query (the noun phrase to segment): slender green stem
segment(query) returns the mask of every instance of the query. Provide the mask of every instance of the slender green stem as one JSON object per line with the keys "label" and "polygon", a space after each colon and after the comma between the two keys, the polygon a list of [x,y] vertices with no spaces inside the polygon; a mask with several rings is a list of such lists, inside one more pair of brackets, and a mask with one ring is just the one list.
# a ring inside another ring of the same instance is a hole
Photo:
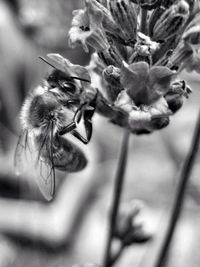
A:
{"label": "slender green stem", "polygon": [[125,247],[123,246],[122,245],[115,255],[114,254],[110,260],[109,265],[109,266],[113,266],[119,259],[121,256],[123,252]]}
{"label": "slender green stem", "polygon": [[109,225],[109,231],[108,236],[105,253],[104,262],[103,266],[105,267],[109,267],[110,266],[111,254],[111,248],[113,237],[114,232],[115,230],[116,220],[118,213],[121,198],[125,174],[127,158],[128,150],[129,132],[127,129],[124,134],[121,148],[120,153],[119,161],[115,180],[114,191],[112,203],[111,210]]}
{"label": "slender green stem", "polygon": [[158,259],[155,265],[155,267],[162,267],[166,266],[166,262],[172,239],[180,214],[183,206],[185,194],[188,182],[196,156],[198,151],[200,138],[200,111],[199,109],[199,113],[191,145],[189,152],[185,160],[180,176],[180,181],[177,190],[177,192],[172,211],[168,228],[165,236],[164,241],[159,254]]}

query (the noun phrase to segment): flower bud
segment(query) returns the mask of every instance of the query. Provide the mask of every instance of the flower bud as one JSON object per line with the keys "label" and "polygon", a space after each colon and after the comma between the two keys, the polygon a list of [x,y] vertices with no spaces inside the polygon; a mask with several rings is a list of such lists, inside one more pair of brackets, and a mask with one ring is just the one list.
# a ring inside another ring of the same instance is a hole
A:
{"label": "flower bud", "polygon": [[129,60],[130,63],[134,63],[141,62],[141,61],[145,62],[149,65],[152,65],[152,58],[149,52],[147,52],[146,47],[139,47],[131,56]]}
{"label": "flower bud", "polygon": [[174,113],[176,112],[182,107],[183,103],[183,97],[178,94],[168,93],[165,97],[166,100],[170,110]]}
{"label": "flower bud", "polygon": [[157,41],[164,40],[166,40],[170,38],[179,32],[183,27],[189,16],[189,7],[188,3],[184,0],[182,0],[176,4],[173,5],[163,13],[163,15],[157,21],[153,29],[153,39]]}
{"label": "flower bud", "polygon": [[[173,52],[168,61],[167,66],[170,68],[177,67],[179,68],[183,66],[181,65],[185,65],[186,62],[190,59],[193,54],[193,50],[190,45],[183,41],[182,40]],[[187,66],[189,65],[187,64],[186,64]]]}
{"label": "flower bud", "polygon": [[197,13],[195,17],[190,23],[187,27],[182,37],[182,39],[186,42],[194,49],[199,49],[200,47],[200,13]]}
{"label": "flower bud", "polygon": [[142,7],[141,8],[145,9],[150,10],[157,8],[159,5],[160,7],[161,1],[162,0],[131,0],[131,2],[138,4]]}
{"label": "flower bud", "polygon": [[130,40],[130,44],[133,43],[133,45],[136,38],[137,22],[137,15],[135,9],[135,8],[130,1],[131,0],[115,0],[117,1],[110,0],[109,3],[109,7],[112,15],[114,19],[120,26],[125,35],[126,39],[126,40]]}
{"label": "flower bud", "polygon": [[137,223],[136,222],[137,218],[140,213],[143,206],[143,204],[141,201],[137,200],[133,200],[127,203],[123,203],[122,207],[121,207],[117,218],[115,230],[114,234],[116,238],[122,239],[122,240],[133,231],[133,228],[136,228],[141,225]]}
{"label": "flower bud", "polygon": [[168,8],[173,5],[176,1],[177,0],[162,0],[162,6],[167,9]]}
{"label": "flower bud", "polygon": [[98,53],[98,54],[100,58],[103,62],[105,65],[110,66],[108,65],[113,65],[117,67],[120,67],[122,63],[123,59],[119,52],[115,47],[116,46],[109,46],[108,48],[103,50]]}
{"label": "flower bud", "polygon": [[122,89],[123,89],[120,83],[120,69],[115,67],[111,65],[106,68],[105,68],[103,72],[103,76],[107,83],[107,91],[108,97],[112,100],[110,101],[115,101],[115,100]]}
{"label": "flower bud", "polygon": [[[101,15],[103,19],[102,18],[102,23],[103,27],[105,30],[105,32],[109,32],[118,35],[120,35],[120,28],[115,21],[114,21],[110,12],[105,6],[95,0],[85,0],[86,5],[88,9],[94,10],[96,12],[98,11]],[[106,2],[104,0],[102,1]]]}
{"label": "flower bud", "polygon": [[170,87],[169,93],[176,94],[178,94],[180,96],[185,96],[183,97],[188,98],[190,93],[192,92],[191,88],[188,86],[184,80],[180,80],[182,81],[177,81],[172,83]]}
{"label": "flower bud", "polygon": [[153,35],[153,30],[156,23],[163,13],[164,13],[165,9],[165,8],[161,6],[161,7],[156,8],[152,13],[150,16],[149,22],[148,24],[148,28],[149,36],[152,37]]}
{"label": "flower bud", "polygon": [[124,204],[120,211],[117,220],[114,235],[117,238],[122,242],[122,246],[125,247],[125,246],[129,246],[135,243],[143,243],[148,241],[151,239],[152,235],[144,229],[143,222],[138,221],[138,217],[140,217],[141,207],[142,209],[141,202],[137,201],[131,201],[131,202],[126,205],[126,207]]}

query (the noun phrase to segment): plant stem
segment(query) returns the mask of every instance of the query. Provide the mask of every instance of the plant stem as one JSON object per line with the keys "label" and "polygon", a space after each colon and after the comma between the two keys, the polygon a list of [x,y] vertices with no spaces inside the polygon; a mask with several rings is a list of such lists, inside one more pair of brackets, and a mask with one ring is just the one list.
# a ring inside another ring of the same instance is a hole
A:
{"label": "plant stem", "polygon": [[128,150],[129,132],[130,131],[126,130],[125,131],[122,142],[120,153],[119,161],[115,180],[114,191],[112,203],[111,210],[109,225],[109,231],[108,238],[106,246],[104,261],[103,267],[108,267],[110,266],[111,254],[111,248],[113,237],[114,232],[115,230],[116,220],[118,213],[121,198],[125,173],[126,167],[127,158]]}
{"label": "plant stem", "polygon": [[113,266],[121,256],[123,252],[125,247],[122,245],[115,255],[112,256],[112,258],[110,258],[109,266]]}
{"label": "plant stem", "polygon": [[200,136],[200,111],[199,109],[199,113],[191,145],[190,149],[184,163],[180,176],[180,181],[177,190],[177,192],[172,210],[171,216],[168,228],[165,237],[162,247],[159,254],[158,259],[155,265],[155,267],[164,267],[166,264],[166,262],[172,239],[179,217],[183,206],[185,194],[188,182],[194,162],[198,151]]}

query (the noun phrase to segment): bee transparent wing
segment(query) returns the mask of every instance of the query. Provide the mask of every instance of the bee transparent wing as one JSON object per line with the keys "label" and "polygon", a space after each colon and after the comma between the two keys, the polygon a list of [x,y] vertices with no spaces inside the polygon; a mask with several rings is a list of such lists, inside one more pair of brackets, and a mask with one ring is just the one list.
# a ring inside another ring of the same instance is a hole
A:
{"label": "bee transparent wing", "polygon": [[[53,124],[51,124],[50,127],[50,139],[49,139],[47,134],[42,141],[42,145],[40,146],[39,151],[37,155],[36,166],[36,181],[43,196],[49,201],[53,199],[55,192],[55,172],[53,156]],[[48,134],[48,129],[47,132]]]}
{"label": "bee transparent wing", "polygon": [[49,201],[53,199],[55,192],[55,170],[52,162],[47,162],[43,159],[39,159],[37,163],[36,170],[36,181],[41,192],[45,198],[46,199]]}
{"label": "bee transparent wing", "polygon": [[25,172],[26,166],[26,160],[27,148],[30,152],[30,149],[28,141],[28,130],[25,130],[21,131],[17,144],[15,151],[14,158],[14,166],[16,175],[20,175]]}

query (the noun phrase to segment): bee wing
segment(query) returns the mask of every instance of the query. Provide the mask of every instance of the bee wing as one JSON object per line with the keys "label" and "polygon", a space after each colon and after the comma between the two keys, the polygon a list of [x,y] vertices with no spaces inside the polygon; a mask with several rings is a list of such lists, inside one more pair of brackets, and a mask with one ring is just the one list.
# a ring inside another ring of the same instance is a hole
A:
{"label": "bee wing", "polygon": [[[53,198],[55,191],[55,172],[54,168],[53,159],[51,155],[51,151],[47,151],[46,138],[44,139],[44,143],[41,148],[39,153],[35,146],[35,145],[30,138],[28,130],[23,130],[20,134],[17,145],[15,150],[14,159],[14,166],[16,175],[20,175],[24,173],[29,167],[29,171],[33,171],[39,188],[44,197],[48,200],[50,200]],[[41,155],[42,155],[43,151],[48,153],[47,159],[43,159]],[[51,141],[49,145],[51,147]]]}
{"label": "bee wing", "polygon": [[55,171],[54,166],[52,162],[47,162],[43,159],[39,159],[38,163],[37,161],[36,176],[36,181],[41,192],[45,198],[46,199],[49,201],[53,199],[55,192]]}
{"label": "bee wing", "polygon": [[26,155],[27,149],[28,147],[30,152],[30,147],[28,141],[28,130],[24,130],[22,131],[21,131],[17,144],[15,151],[14,158],[14,166],[16,175],[20,175],[20,174],[24,173],[24,172],[26,168]]}
{"label": "bee wing", "polygon": [[53,157],[53,124],[51,124],[50,127],[50,140],[46,135],[42,141],[42,144],[37,155],[36,164],[36,181],[43,196],[49,201],[54,197],[55,191],[55,171]]}

